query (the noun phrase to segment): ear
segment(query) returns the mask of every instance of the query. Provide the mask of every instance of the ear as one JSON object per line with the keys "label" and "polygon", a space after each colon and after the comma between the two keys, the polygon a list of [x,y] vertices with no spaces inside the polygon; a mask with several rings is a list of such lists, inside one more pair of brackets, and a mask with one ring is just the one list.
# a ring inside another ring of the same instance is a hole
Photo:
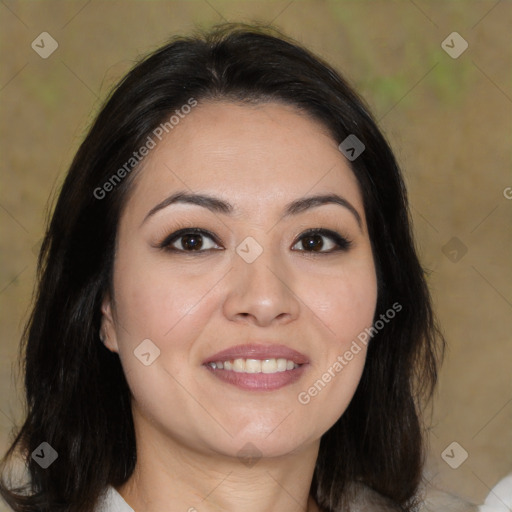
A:
{"label": "ear", "polygon": [[112,301],[108,292],[103,299],[101,309],[102,315],[100,331],[100,336],[104,344],[110,351],[118,353],[119,352],[117,339],[116,328],[113,312]]}

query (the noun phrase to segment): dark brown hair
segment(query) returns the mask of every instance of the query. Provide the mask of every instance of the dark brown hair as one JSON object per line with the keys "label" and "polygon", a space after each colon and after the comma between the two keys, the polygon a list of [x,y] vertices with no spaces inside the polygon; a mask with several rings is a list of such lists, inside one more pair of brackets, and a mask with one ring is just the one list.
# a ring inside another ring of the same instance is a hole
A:
{"label": "dark brown hair", "polygon": [[[365,151],[350,164],[361,189],[378,279],[376,320],[397,302],[404,309],[374,337],[368,347],[367,359],[358,389],[345,413],[322,437],[310,493],[325,512],[349,510],[350,487],[357,481],[380,494],[402,511],[412,510],[422,471],[425,450],[420,406],[432,397],[445,341],[436,326],[423,271],[414,248],[405,188],[401,173],[390,148],[365,105],[338,72],[298,44],[270,28],[227,24],[195,37],[177,37],[138,63],[113,90],[78,150],[63,185],[40,252],[36,301],[24,333],[23,358],[27,415],[2,463],[4,476],[14,454],[19,453],[29,470],[29,483],[17,487],[3,479],[0,493],[13,510],[32,512],[91,512],[106,485],[120,486],[131,476],[137,459],[130,393],[119,359],[99,342],[100,306],[106,291],[111,290],[114,249],[119,218],[135,173],[116,184],[105,198],[95,194],[169,116],[192,98],[200,102],[219,99],[237,102],[278,102],[290,104],[323,123],[338,144],[352,134],[365,144]],[[58,459],[45,470],[30,455],[44,440],[58,452]]]}

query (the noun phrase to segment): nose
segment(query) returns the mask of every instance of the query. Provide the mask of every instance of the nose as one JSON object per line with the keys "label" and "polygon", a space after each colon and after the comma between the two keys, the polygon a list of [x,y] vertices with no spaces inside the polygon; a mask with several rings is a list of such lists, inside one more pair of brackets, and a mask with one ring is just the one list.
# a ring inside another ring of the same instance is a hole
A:
{"label": "nose", "polygon": [[284,264],[278,260],[278,255],[271,255],[269,251],[264,251],[253,263],[248,263],[236,255],[231,272],[228,273],[229,289],[223,306],[225,315],[229,320],[241,323],[250,323],[262,327],[274,324],[286,324],[295,320],[298,316],[300,309],[300,300],[294,291],[294,284],[290,269],[286,269]]}

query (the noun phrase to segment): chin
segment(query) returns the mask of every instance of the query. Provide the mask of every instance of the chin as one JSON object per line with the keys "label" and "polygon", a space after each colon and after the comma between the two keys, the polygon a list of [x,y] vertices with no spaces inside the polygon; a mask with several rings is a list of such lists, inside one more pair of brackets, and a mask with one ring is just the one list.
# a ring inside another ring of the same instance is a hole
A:
{"label": "chin", "polygon": [[231,455],[233,455],[233,444],[235,448],[234,455],[239,456],[252,455],[268,457],[278,457],[287,455],[294,452],[300,452],[308,444],[314,440],[313,436],[309,436],[302,432],[292,431],[280,428],[276,422],[272,431],[267,429],[263,432],[260,430],[255,431],[248,429],[242,434],[235,436],[231,443]]}

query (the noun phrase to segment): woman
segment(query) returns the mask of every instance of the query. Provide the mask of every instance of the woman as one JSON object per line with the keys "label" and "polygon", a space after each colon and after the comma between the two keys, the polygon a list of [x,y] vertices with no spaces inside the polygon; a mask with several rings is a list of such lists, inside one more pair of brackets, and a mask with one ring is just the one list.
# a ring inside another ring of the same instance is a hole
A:
{"label": "woman", "polygon": [[445,342],[436,327],[424,275],[414,249],[403,179],[390,149],[361,99],[332,68],[292,41],[268,29],[228,24],[199,37],[177,38],[142,61],[121,81],[102,109],[74,159],[63,186],[41,250],[37,301],[25,334],[27,417],[4,460],[4,466],[19,451],[26,459],[30,477],[25,487],[4,481],[0,492],[13,510],[88,512],[95,510],[271,511],[414,510],[423,500],[424,439],[421,412],[433,392]]}

